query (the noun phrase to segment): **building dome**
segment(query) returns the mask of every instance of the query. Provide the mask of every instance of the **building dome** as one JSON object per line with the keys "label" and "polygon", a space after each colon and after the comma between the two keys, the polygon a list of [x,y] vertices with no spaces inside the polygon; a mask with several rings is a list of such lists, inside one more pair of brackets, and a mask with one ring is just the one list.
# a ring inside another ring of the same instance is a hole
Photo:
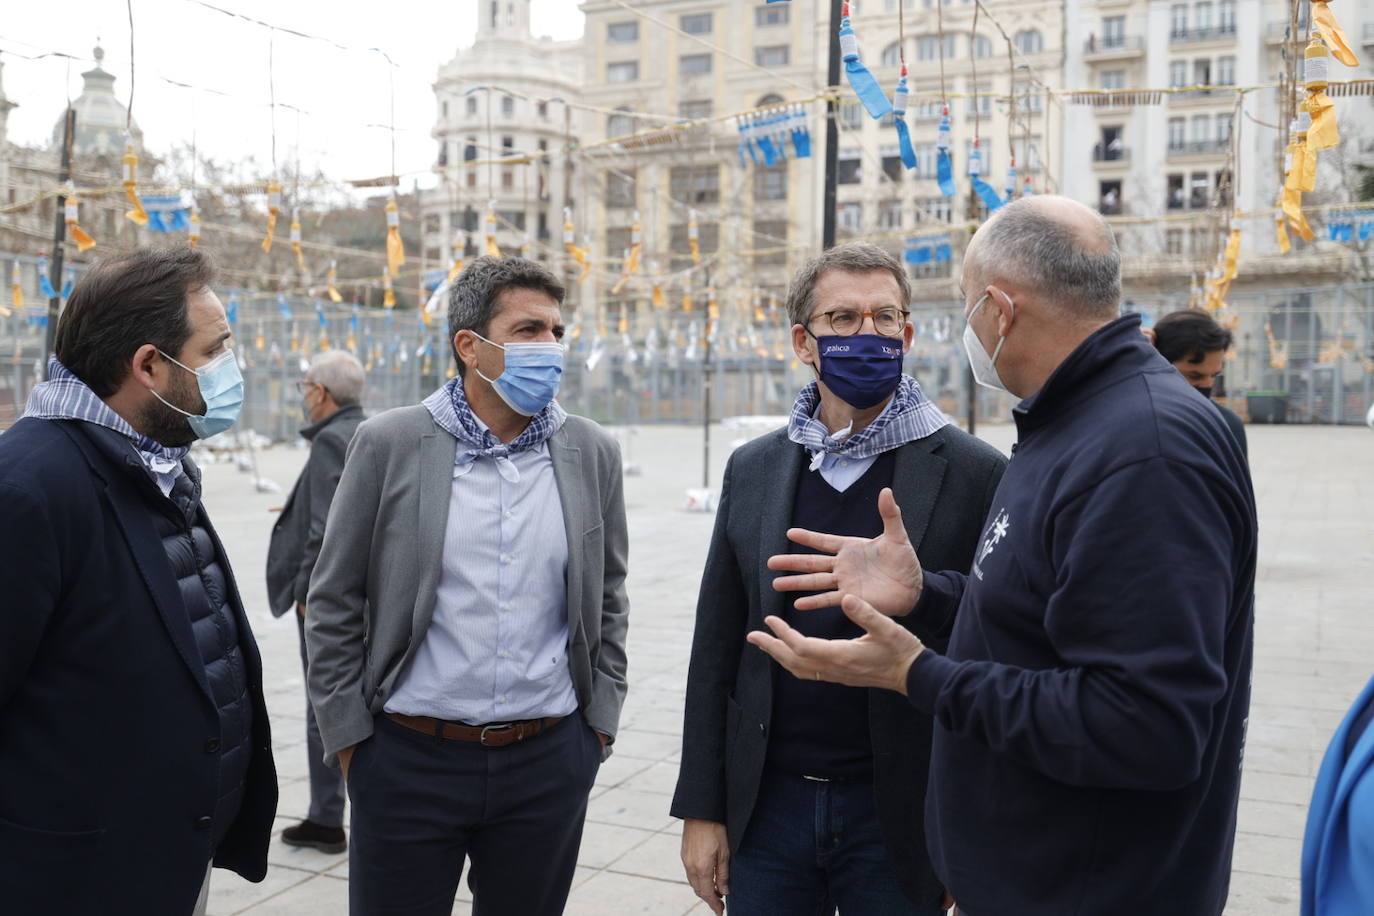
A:
{"label": "building dome", "polygon": [[[113,156],[122,155],[125,146],[126,126],[128,122],[128,108],[117,99],[114,90],[115,76],[101,67],[105,51],[98,45],[94,49],[95,67],[81,74],[84,82],[81,95],[71,103],[76,112],[76,133],[73,149],[74,154]],[[57,120],[53,134],[53,147],[60,148],[63,138],[65,114]],[[136,150],[142,146],[142,132],[135,122],[128,125]]]}

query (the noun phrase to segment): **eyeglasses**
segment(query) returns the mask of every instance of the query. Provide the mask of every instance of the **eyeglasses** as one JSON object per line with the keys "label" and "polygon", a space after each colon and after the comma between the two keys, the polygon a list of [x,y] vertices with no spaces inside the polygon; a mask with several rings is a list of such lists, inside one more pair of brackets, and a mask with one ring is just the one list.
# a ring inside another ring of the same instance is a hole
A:
{"label": "eyeglasses", "polygon": [[307,388],[315,387],[319,387],[318,384],[307,380],[299,380],[294,383],[296,389],[300,394],[304,394]]}
{"label": "eyeglasses", "polygon": [[847,309],[839,309],[814,315],[811,321],[825,320],[833,334],[840,336],[851,336],[859,332],[866,318],[872,317],[875,330],[879,335],[895,337],[902,333],[910,311],[893,308],[885,308],[874,311],[863,311]]}

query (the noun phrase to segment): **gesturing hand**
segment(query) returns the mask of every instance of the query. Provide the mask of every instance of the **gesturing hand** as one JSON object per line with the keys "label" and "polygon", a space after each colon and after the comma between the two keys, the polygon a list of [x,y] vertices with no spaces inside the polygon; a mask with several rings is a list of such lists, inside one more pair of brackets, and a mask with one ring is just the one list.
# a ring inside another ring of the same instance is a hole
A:
{"label": "gesturing hand", "polygon": [[792,674],[802,679],[827,681],[852,686],[890,689],[905,695],[907,674],[911,665],[925,648],[916,636],[875,609],[867,602],[852,595],[846,595],[841,606],[846,616],[865,630],[865,635],[854,639],[831,640],[803,636],[778,617],[770,616],[764,620],[776,636],[755,630],[747,635],[748,641],[766,652]]}
{"label": "gesturing hand", "polygon": [[921,566],[904,528],[900,511],[890,488],[884,488],[879,495],[878,506],[884,525],[883,535],[872,539],[831,535],[794,528],[787,532],[788,540],[824,552],[820,554],[789,554],[770,557],[767,564],[770,569],[802,574],[775,578],[772,586],[778,591],[817,591],[821,594],[799,598],[794,603],[798,610],[810,610],[838,605],[844,595],[856,595],[887,616],[904,616],[912,610],[921,593],[923,580]]}

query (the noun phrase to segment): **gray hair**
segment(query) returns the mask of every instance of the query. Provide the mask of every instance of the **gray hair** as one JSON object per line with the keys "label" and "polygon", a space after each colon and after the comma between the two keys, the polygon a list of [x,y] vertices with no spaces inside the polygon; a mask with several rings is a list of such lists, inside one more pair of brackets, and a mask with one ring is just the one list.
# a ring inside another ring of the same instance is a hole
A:
{"label": "gray hair", "polygon": [[1120,254],[1113,232],[1099,214],[1086,210],[1095,219],[1088,238],[1067,220],[1047,212],[1038,199],[1032,196],[1009,203],[978,230],[973,265],[982,285],[1002,278],[1024,284],[1050,304],[1073,318],[1091,320],[1116,317],[1120,310],[1121,284]]}
{"label": "gray hair", "polygon": [[903,308],[911,301],[911,286],[902,265],[891,254],[874,244],[863,242],[852,242],[834,246],[808,261],[798,270],[788,290],[786,304],[790,324],[804,324],[810,320],[815,304],[815,286],[822,275],[829,270],[838,270],[853,274],[862,274],[877,271],[889,271],[897,281]]}
{"label": "gray hair", "polygon": [[365,383],[365,374],[363,366],[355,356],[347,350],[333,349],[317,353],[313,358],[306,378],[327,390],[335,403],[342,407],[350,406],[359,403]]}
{"label": "gray hair", "polygon": [[[517,257],[498,258],[483,256],[473,261],[459,274],[450,287],[448,310],[448,333],[451,340],[460,330],[472,330],[486,337],[490,322],[497,312],[497,303],[501,293],[510,288],[531,289],[548,293],[561,307],[565,297],[565,288],[549,270],[537,262]],[[465,365],[454,351],[460,376],[465,372]]]}

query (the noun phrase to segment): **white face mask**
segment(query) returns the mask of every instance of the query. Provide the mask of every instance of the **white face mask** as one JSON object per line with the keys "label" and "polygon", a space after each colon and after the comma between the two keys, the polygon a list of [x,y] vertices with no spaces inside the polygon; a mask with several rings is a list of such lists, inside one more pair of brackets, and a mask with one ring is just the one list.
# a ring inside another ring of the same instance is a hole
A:
{"label": "white face mask", "polygon": [[[990,389],[1010,393],[996,372],[995,364],[1005,342],[1005,336],[1001,336],[994,351],[990,357],[971,326],[971,321],[988,297],[989,293],[984,293],[970,312],[963,335],[963,341],[975,380],[978,384]],[[1014,316],[1014,302],[1008,298],[1008,303],[1011,307]]]}

